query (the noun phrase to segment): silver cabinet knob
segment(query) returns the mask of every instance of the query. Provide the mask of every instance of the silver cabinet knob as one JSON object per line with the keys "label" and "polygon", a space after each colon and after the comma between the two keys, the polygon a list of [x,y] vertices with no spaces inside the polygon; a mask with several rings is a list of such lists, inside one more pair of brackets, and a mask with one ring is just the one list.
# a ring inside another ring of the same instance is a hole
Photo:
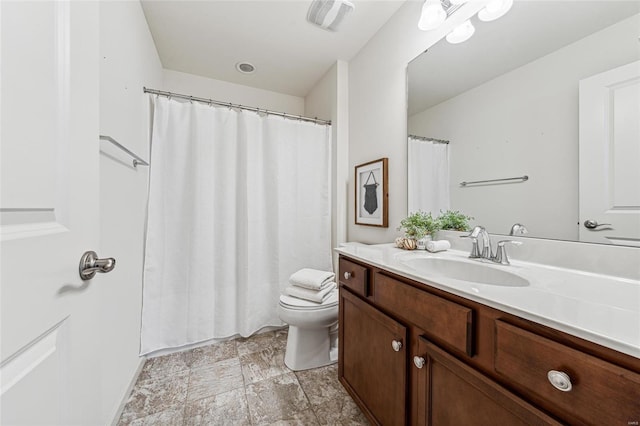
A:
{"label": "silver cabinet knob", "polygon": [[568,392],[572,390],[572,384],[569,375],[562,371],[550,370],[547,375],[549,382],[557,389],[564,392]]}
{"label": "silver cabinet knob", "polygon": [[344,274],[343,275],[346,280],[350,279],[352,276],[353,275],[349,272],[344,272]]}
{"label": "silver cabinet knob", "polygon": [[392,341],[392,346],[393,350],[397,352],[400,351],[403,346],[401,341],[395,340]]}
{"label": "silver cabinet knob", "polygon": [[79,266],[79,273],[82,280],[88,280],[94,277],[97,272],[106,273],[114,269],[116,262],[115,258],[106,258],[100,259],[94,251],[87,251],[82,255]]}
{"label": "silver cabinet knob", "polygon": [[413,360],[414,364],[417,368],[422,369],[425,363],[425,359],[422,357],[418,356],[414,356]]}
{"label": "silver cabinet knob", "polygon": [[589,229],[596,229],[599,227],[604,226],[608,226],[612,225],[607,223],[599,224],[597,221],[593,220],[587,220],[584,222],[584,226]]}

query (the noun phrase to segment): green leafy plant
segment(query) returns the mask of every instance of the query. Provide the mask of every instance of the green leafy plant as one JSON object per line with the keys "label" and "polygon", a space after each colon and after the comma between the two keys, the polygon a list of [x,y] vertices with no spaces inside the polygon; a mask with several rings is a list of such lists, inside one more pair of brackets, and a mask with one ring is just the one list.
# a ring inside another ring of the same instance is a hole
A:
{"label": "green leafy plant", "polygon": [[469,221],[475,218],[465,215],[458,211],[447,210],[446,212],[441,212],[440,216],[436,219],[439,223],[439,229],[446,230],[469,231],[470,229]]}
{"label": "green leafy plant", "polygon": [[418,240],[428,235],[432,235],[440,229],[438,220],[434,218],[430,212],[428,213],[420,211],[411,214],[400,222],[400,226],[397,230],[403,230],[407,237]]}

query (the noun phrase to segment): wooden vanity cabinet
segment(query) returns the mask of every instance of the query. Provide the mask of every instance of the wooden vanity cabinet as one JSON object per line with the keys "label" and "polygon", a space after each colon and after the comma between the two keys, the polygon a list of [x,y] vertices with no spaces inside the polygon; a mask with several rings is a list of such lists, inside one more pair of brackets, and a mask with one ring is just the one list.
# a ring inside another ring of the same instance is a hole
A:
{"label": "wooden vanity cabinet", "polygon": [[416,354],[413,358],[414,365],[418,370],[416,392],[416,417],[411,424],[436,426],[455,425],[506,425],[510,426],[553,425],[561,425],[557,421],[513,394],[489,378],[449,354],[423,337],[420,337],[416,349]]}
{"label": "wooden vanity cabinet", "polygon": [[339,345],[339,374],[340,380],[366,414],[373,422],[383,425],[404,425],[407,421],[406,407],[407,371],[407,330],[403,325],[382,313],[347,290],[341,289],[339,303],[340,341],[349,343]]}
{"label": "wooden vanity cabinet", "polygon": [[[405,278],[356,260],[340,256],[339,379],[373,425],[406,425],[549,425],[562,424],[591,425],[638,424],[640,420],[640,363],[638,359],[475,302]],[[567,373],[573,383],[573,391],[563,392],[551,386],[547,375],[552,369]]]}

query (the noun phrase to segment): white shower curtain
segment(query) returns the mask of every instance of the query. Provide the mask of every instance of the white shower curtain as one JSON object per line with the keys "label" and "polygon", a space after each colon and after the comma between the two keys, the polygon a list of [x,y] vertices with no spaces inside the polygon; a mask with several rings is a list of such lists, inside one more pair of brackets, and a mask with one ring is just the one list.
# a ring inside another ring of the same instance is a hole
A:
{"label": "white shower curtain", "polygon": [[409,136],[408,141],[408,214],[418,211],[431,212],[434,217],[450,208],[450,186],[448,144],[427,141]]}
{"label": "white shower curtain", "polygon": [[282,324],[277,314],[279,296],[292,272],[304,267],[331,270],[330,215],[330,127],[274,116],[161,98],[155,98],[150,176],[148,224],[145,254],[141,353],[235,335],[247,336],[265,326]]}

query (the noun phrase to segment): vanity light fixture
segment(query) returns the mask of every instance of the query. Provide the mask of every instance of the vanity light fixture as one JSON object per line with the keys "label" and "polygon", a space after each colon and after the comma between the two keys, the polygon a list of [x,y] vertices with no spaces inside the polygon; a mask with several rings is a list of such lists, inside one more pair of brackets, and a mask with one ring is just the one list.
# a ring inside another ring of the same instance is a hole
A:
{"label": "vanity light fixture", "polygon": [[437,28],[446,20],[447,14],[439,0],[426,0],[423,5],[420,19],[418,23],[418,28],[423,31],[430,30]]}
{"label": "vanity light fixture", "polygon": [[482,21],[487,22],[495,20],[503,16],[510,10],[513,5],[513,0],[491,0],[487,5],[487,6],[478,12],[478,18]]}
{"label": "vanity light fixture", "polygon": [[[450,16],[469,0],[425,0],[421,11],[421,15],[418,24],[418,28],[423,31],[436,29],[444,23],[449,16]],[[493,21],[501,17],[509,11],[513,5],[514,0],[488,0],[485,7],[478,12],[478,19],[485,22]],[[446,36],[446,40],[450,43],[454,44],[461,43],[469,39],[475,33],[475,28],[469,19],[457,27]]]}
{"label": "vanity light fixture", "polygon": [[456,28],[445,37],[447,41],[452,44],[456,44],[461,43],[469,39],[475,32],[475,28],[469,19]]}

